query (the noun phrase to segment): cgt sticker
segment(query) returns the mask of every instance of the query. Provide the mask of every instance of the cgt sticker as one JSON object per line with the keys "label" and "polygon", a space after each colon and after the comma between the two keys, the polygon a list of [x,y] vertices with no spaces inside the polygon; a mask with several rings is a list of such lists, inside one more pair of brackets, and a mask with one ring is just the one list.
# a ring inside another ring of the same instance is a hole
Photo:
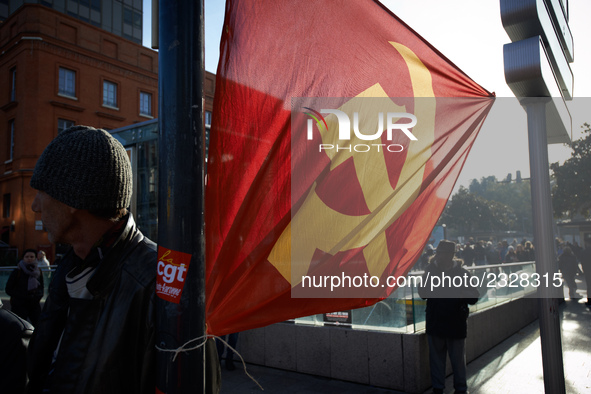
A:
{"label": "cgt sticker", "polygon": [[183,253],[158,246],[158,255],[156,293],[162,299],[179,304],[184,286],[187,272],[191,259],[191,254]]}

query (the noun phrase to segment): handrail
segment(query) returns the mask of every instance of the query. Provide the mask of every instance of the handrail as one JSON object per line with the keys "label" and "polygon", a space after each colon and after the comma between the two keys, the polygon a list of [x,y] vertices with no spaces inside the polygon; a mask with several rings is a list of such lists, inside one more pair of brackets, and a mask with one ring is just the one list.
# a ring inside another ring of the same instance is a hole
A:
{"label": "handrail", "polygon": [[[12,271],[17,268],[19,267],[17,266],[0,266],[0,272],[3,271]],[[58,265],[49,265],[50,271],[55,271],[56,268],[57,270]],[[42,270],[44,270],[43,267]]]}
{"label": "handrail", "polygon": [[[505,263],[486,265],[479,265],[463,266],[461,267],[472,271],[484,269],[499,268],[506,268],[514,266],[535,265],[535,261],[525,261],[523,262]],[[420,275],[424,274],[425,270],[418,270],[414,271],[410,271],[407,275]]]}

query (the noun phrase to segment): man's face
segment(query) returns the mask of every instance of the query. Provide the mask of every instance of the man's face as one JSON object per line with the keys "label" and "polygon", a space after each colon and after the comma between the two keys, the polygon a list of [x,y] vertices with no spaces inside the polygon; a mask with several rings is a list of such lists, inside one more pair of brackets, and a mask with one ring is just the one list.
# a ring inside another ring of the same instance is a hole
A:
{"label": "man's face", "polygon": [[32,205],[33,212],[41,213],[43,225],[47,229],[49,241],[53,243],[69,243],[74,230],[75,219],[73,213],[74,209],[53,198],[44,192],[38,191]]}

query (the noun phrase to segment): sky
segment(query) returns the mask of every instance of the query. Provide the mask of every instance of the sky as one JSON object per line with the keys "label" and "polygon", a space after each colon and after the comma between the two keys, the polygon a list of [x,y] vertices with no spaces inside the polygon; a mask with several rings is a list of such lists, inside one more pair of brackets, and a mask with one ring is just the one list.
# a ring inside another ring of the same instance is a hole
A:
{"label": "sky", "polygon": [[[454,63],[471,78],[499,98],[515,97],[504,80],[503,45],[511,42],[502,25],[500,14],[500,0],[412,0],[382,0],[383,4]],[[492,175],[503,180],[510,172],[514,180],[519,170],[523,178],[529,178],[529,161],[526,112],[520,109],[512,118],[512,125],[500,124],[498,117],[491,115],[483,127],[472,148],[455,188],[468,185],[473,180]],[[582,136],[581,125],[585,122],[591,123],[591,37],[588,30],[591,14],[591,0],[569,0],[569,24],[574,40],[574,61],[571,65],[575,83],[574,92],[575,100],[567,102],[572,118],[572,133],[574,141]],[[205,40],[205,70],[216,73],[219,54],[219,44],[224,16],[225,0],[204,0]],[[570,157],[571,149],[562,144],[551,144],[548,149],[550,163],[562,162]],[[151,0],[144,0],[144,46],[151,46]]]}

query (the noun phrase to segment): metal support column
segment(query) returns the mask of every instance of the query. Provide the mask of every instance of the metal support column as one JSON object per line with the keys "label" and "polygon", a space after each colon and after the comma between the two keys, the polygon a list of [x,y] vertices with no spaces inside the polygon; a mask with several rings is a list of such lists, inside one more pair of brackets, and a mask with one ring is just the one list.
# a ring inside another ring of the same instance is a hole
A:
{"label": "metal support column", "polygon": [[562,348],[561,343],[561,332],[557,297],[560,293],[554,286],[554,274],[557,270],[552,223],[553,212],[551,198],[546,123],[546,105],[552,98],[529,98],[521,102],[527,112],[531,179],[531,190],[533,217],[534,239],[536,251],[536,270],[542,280],[538,289],[540,336],[541,341],[545,392],[555,394],[565,393],[565,385]]}
{"label": "metal support column", "polygon": [[[203,36],[203,1],[185,0],[159,0],[159,155],[158,220],[158,248],[164,248],[190,256],[190,260],[180,299],[177,304],[157,297],[157,319],[158,329],[156,343],[162,349],[177,349],[189,341],[205,336],[205,299],[204,198],[204,148],[205,140],[203,126]],[[179,353],[174,362],[171,353],[159,352],[157,362],[157,391],[167,394],[184,393],[200,393],[205,391],[205,375],[204,346],[194,350]]]}

